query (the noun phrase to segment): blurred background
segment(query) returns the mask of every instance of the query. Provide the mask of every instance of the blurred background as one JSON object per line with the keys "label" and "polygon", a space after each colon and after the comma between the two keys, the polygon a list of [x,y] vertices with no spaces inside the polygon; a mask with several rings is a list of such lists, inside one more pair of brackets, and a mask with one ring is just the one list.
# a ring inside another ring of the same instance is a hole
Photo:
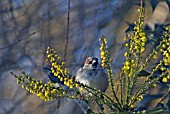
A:
{"label": "blurred background", "polygon": [[[44,60],[46,56],[46,49],[48,46],[54,48],[61,57],[63,57],[66,34],[67,16],[67,0],[0,0],[0,114],[68,114],[75,113],[79,114],[82,112],[76,108],[76,104],[70,101],[66,101],[62,99],[58,99],[54,101],[45,102],[36,96],[29,93],[22,89],[20,85],[17,85],[16,80],[9,72],[13,72],[17,74],[22,74],[15,66],[18,65],[33,77],[39,80],[46,81],[47,79],[46,74],[41,70],[46,64]],[[109,49],[113,63],[113,68],[116,79],[120,68],[122,66],[124,59],[123,55],[126,50],[123,47],[125,31],[128,27],[127,23],[131,23],[138,20],[138,14],[137,10],[138,6],[134,5],[137,0],[71,0],[69,41],[68,42],[68,47],[66,59],[66,66],[74,76],[78,68],[82,67],[86,57],[91,56],[99,57],[100,52],[99,49],[100,46],[99,39],[103,34],[107,37]],[[159,24],[168,23],[170,20],[169,10],[168,5],[164,2],[159,3],[153,13],[149,0],[146,0],[146,16],[145,20],[148,25],[154,29],[154,25],[158,23]]]}

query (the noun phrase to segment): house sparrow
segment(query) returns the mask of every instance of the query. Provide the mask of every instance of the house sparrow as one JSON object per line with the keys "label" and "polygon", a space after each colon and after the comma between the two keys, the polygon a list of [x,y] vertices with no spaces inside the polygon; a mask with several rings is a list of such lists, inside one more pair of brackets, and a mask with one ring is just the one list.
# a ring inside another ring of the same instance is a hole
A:
{"label": "house sparrow", "polygon": [[[101,92],[105,92],[108,86],[108,79],[107,75],[102,68],[98,63],[98,58],[94,57],[88,57],[85,62],[83,68],[81,68],[77,71],[75,79],[76,81],[80,81],[79,82],[92,87],[97,89],[101,91]],[[82,93],[84,93],[83,91]]]}

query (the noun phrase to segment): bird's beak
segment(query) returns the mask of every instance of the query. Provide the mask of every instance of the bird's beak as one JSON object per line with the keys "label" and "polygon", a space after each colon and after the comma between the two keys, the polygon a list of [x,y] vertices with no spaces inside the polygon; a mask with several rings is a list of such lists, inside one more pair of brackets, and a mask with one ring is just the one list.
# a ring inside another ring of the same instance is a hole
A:
{"label": "bird's beak", "polygon": [[96,68],[97,68],[98,62],[95,60],[92,61],[92,66]]}
{"label": "bird's beak", "polygon": [[94,60],[93,59],[92,64],[94,64],[98,61]]}

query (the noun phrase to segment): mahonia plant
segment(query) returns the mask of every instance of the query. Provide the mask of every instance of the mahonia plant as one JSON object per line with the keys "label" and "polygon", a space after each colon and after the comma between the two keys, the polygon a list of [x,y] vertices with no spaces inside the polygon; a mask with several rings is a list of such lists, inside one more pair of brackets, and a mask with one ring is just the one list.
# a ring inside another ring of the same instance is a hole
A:
{"label": "mahonia plant", "polygon": [[[170,78],[170,71],[169,67],[170,63],[170,26],[165,26],[163,34],[160,39],[159,45],[156,46],[141,65],[141,58],[143,53],[145,53],[145,47],[147,43],[147,31],[145,31],[145,24],[144,17],[145,12],[144,1],[140,1],[140,6],[138,10],[139,14],[139,18],[134,24],[133,29],[131,33],[127,33],[124,39],[126,43],[125,44],[126,49],[127,47],[127,52],[123,53],[126,59],[122,68],[120,75],[119,86],[120,84],[120,94],[116,94],[116,89],[114,83],[114,76],[111,67],[111,60],[109,54],[106,37],[102,36],[100,39],[101,44],[100,49],[101,66],[106,70],[108,77],[110,93],[111,91],[111,95],[109,96],[102,92],[92,87],[83,84],[75,80],[73,77],[65,67],[65,62],[62,61],[61,57],[57,54],[55,50],[49,47],[48,47],[46,52],[47,56],[46,60],[49,64],[50,68],[52,74],[58,78],[68,89],[64,89],[62,85],[55,87],[54,83],[50,82],[45,83],[45,82],[40,81],[33,78],[28,74],[26,74],[18,65],[19,71],[20,69],[23,75],[18,75],[11,73],[17,78],[17,83],[22,85],[22,89],[23,88],[31,93],[36,95],[45,101],[54,100],[58,98],[68,98],[81,100],[86,101],[92,101],[98,105],[100,109],[100,113],[104,113],[103,108],[101,104],[110,109],[111,113],[124,112],[128,111],[134,112],[136,105],[143,97],[143,95],[147,94],[151,87],[156,86],[156,82],[161,82],[166,83]],[[134,88],[137,84],[138,74],[143,71],[148,64],[151,59],[159,57],[158,56],[159,51],[162,55],[162,59],[160,59],[159,63],[153,68],[151,74],[150,72],[145,81],[140,86],[138,90],[134,92]],[[167,107],[166,109],[155,109],[147,111],[139,112],[142,113],[162,113],[167,111]],[[89,91],[90,95],[81,96],[80,90]],[[88,106],[86,113],[94,114],[95,112]],[[158,76],[154,77],[156,72],[161,69],[162,73]]]}

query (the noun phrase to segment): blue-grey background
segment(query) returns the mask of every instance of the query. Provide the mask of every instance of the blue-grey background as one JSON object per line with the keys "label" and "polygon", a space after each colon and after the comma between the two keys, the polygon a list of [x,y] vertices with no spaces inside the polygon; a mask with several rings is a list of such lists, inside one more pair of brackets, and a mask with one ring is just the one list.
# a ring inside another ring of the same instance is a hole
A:
{"label": "blue-grey background", "polygon": [[[48,46],[56,49],[57,53],[63,57],[66,33],[67,11],[67,0],[0,0],[0,114],[72,114],[82,114],[75,103],[70,100],[66,101],[62,99],[58,99],[55,101],[45,102],[36,96],[28,93],[18,85],[16,83],[16,79],[9,72],[13,72],[17,74],[21,74],[16,67],[16,65],[20,65],[27,73],[31,74],[31,76],[43,81],[47,79],[42,71],[42,67],[46,65],[44,60],[45,56],[45,51]],[[70,23],[69,39],[67,52],[66,65],[70,72],[74,75],[78,68],[82,67],[84,61],[86,57],[91,56],[99,57],[99,50],[100,44],[98,40],[104,34],[107,38],[111,56],[113,60],[113,68],[115,75],[115,80],[117,75],[124,60],[123,55],[126,50],[123,47],[123,39],[125,34],[124,32],[127,28],[127,22],[131,23],[132,22],[137,21],[138,15],[137,9],[138,7],[134,5],[135,0],[71,0]],[[154,12],[153,12],[148,0],[146,2],[146,23],[153,28],[155,23],[166,23],[170,21],[169,9],[166,3],[159,4]],[[31,33],[35,32],[35,34]]]}

